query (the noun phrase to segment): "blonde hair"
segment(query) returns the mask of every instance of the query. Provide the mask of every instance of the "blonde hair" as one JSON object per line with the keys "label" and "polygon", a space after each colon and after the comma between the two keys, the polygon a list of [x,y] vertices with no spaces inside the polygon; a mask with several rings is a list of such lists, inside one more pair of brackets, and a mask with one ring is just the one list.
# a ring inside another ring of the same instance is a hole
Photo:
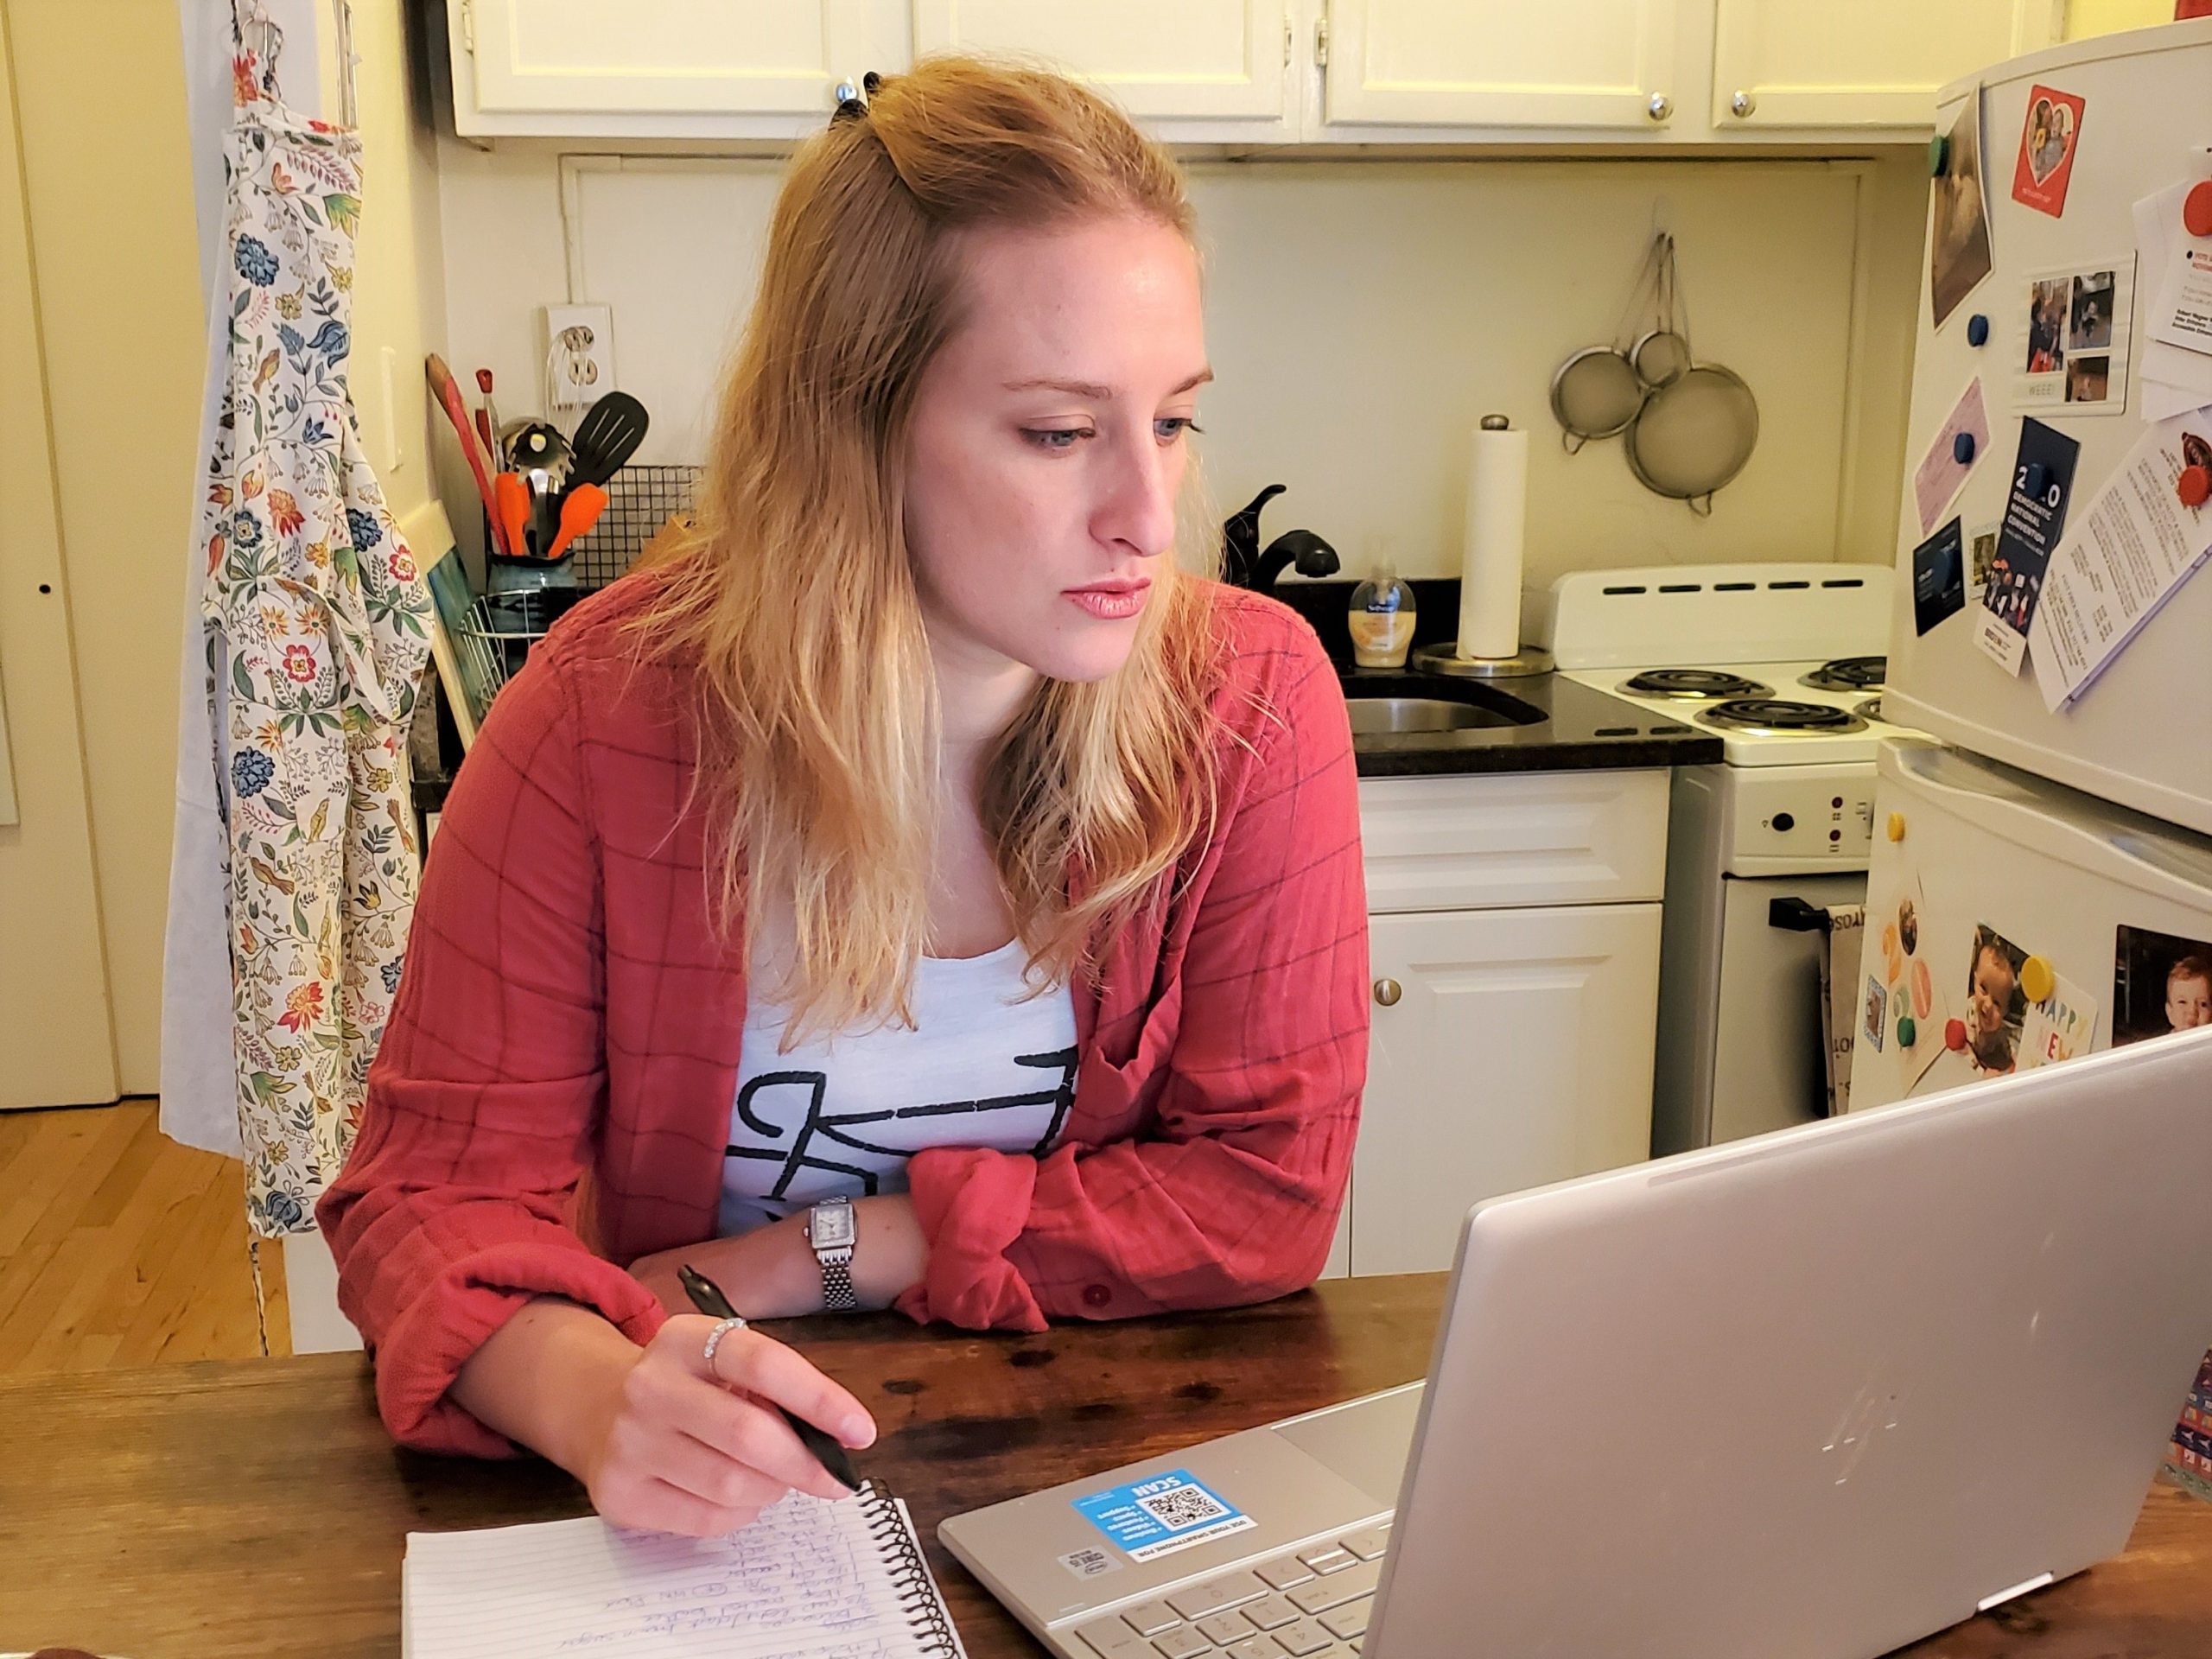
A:
{"label": "blonde hair", "polygon": [[[798,149],[777,201],[759,291],[727,381],[693,526],[668,556],[662,594],[640,623],[656,646],[686,655],[698,690],[699,759],[695,785],[709,821],[709,889],[719,925],[759,917],[747,890],[790,895],[794,952],[778,995],[791,1010],[785,1039],[897,1019],[911,1024],[912,972],[925,946],[938,783],[935,678],[903,531],[904,443],[923,371],[969,319],[959,233],[979,227],[1048,228],[1097,215],[1147,218],[1196,241],[1179,166],[1103,98],[1064,77],[1029,66],[943,55],[879,82],[864,115],[835,120]],[[1206,588],[1171,568],[1210,569],[1219,551],[1193,466],[1179,505],[1178,558],[1164,559],[1126,664],[1097,683],[1044,681],[983,760],[979,811],[1037,988],[1095,968],[1104,944],[1152,899],[1185,849],[1211,835],[1214,722],[1207,709],[1219,662]]]}

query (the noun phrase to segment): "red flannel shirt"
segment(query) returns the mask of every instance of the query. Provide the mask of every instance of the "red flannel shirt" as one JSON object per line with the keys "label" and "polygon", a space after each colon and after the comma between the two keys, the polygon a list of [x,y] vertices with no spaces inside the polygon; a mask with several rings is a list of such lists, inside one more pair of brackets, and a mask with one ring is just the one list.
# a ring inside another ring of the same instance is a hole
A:
{"label": "red flannel shirt", "polygon": [[[744,953],[710,928],[681,668],[636,659],[621,627],[651,596],[656,577],[642,573],[592,598],[565,617],[501,694],[447,801],[412,927],[404,975],[347,1164],[315,1209],[340,1267],[339,1302],[374,1352],[380,1410],[398,1440],[429,1449],[499,1456],[512,1448],[447,1396],[462,1363],[528,1299],[555,1294],[592,1306],[642,1344],[665,1314],[620,1263],[714,1235],[746,1005]],[[1274,601],[1216,588],[1223,662],[1218,823],[1107,953],[1096,988],[1077,982],[1079,1071],[1061,1142],[1044,1158],[950,1146],[918,1152],[907,1166],[914,1207],[931,1245],[926,1277],[899,1301],[911,1316],[973,1327],[1039,1331],[1049,1317],[1109,1318],[1259,1301],[1307,1285],[1325,1263],[1347,1181],[1367,1058],[1367,948],[1354,765],[1344,703],[1331,664],[1305,623]]]}

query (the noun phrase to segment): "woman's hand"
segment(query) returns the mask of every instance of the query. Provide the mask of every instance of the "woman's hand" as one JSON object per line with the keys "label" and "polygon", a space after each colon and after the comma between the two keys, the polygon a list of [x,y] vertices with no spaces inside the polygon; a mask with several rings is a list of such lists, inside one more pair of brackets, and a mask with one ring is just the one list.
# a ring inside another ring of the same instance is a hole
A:
{"label": "woman's hand", "polygon": [[573,1472],[583,1481],[599,1513],[613,1524],[703,1536],[718,1535],[748,1524],[789,1490],[834,1499],[846,1495],[769,1403],[781,1404],[855,1449],[874,1442],[876,1427],[857,1399],[783,1344],[752,1330],[732,1331],[719,1344],[710,1364],[704,1344],[717,1321],[699,1314],[671,1317],[601,1399]]}
{"label": "woman's hand", "polygon": [[[804,1236],[806,1213],[803,1211],[748,1232],[652,1254],[632,1261],[629,1271],[672,1313],[690,1313],[692,1306],[677,1276],[677,1268],[688,1262],[718,1285],[738,1313],[749,1319],[794,1317],[823,1311],[820,1265]],[[861,1198],[854,1203],[857,1234],[851,1272],[856,1300],[862,1308],[883,1308],[925,1275],[929,1247],[907,1193]]]}

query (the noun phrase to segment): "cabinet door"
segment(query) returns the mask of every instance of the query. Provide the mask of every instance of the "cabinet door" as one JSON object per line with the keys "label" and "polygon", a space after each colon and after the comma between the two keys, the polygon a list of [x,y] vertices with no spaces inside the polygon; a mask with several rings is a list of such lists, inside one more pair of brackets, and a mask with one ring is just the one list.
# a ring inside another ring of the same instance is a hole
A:
{"label": "cabinet door", "polygon": [[1662,125],[1675,94],[1676,0],[1578,0],[1569,4],[1532,4],[1527,0],[1327,0],[1323,118],[1329,124],[1617,128]]}
{"label": "cabinet door", "polygon": [[913,0],[914,46],[917,55],[937,51],[1005,52],[1042,55],[1069,72],[1097,83],[1132,114],[1154,124],[1179,119],[1249,121],[1258,137],[1273,127],[1291,137],[1287,24],[1281,0]]}
{"label": "cabinet door", "polygon": [[[1661,923],[1661,906],[1644,904],[1397,915],[1372,918],[1369,939],[1378,1002],[1373,1012],[1370,1075],[1354,1164],[1351,1271],[1360,1276],[1448,1268],[1465,1211],[1478,1199],[1641,1160],[1648,1155]],[[1388,981],[1399,987],[1395,1002],[1383,1007]]]}
{"label": "cabinet door", "polygon": [[879,24],[880,5],[861,0],[450,0],[455,47],[473,58],[474,110],[492,115],[549,112],[828,116],[834,84],[872,68],[897,69],[885,54],[894,43],[903,61],[905,41],[887,42]]}
{"label": "cabinet door", "polygon": [[2057,39],[2055,0],[1872,0],[1841,6],[1830,0],[1716,0],[1713,123],[1720,128],[1882,127],[1933,131],[1936,92],[1944,83],[1986,66]]}

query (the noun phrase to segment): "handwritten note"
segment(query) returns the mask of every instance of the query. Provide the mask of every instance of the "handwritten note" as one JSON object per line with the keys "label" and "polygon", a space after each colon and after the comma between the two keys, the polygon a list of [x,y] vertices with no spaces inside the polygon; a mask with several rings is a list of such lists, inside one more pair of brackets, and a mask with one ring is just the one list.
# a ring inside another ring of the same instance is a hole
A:
{"label": "handwritten note", "polygon": [[883,1517],[860,1497],[829,1502],[794,1493],[766,1511],[753,1527],[713,1540],[616,1529],[596,1517],[476,1531],[409,1535],[404,1582],[406,1649],[411,1659],[557,1659],[596,1652],[636,1659],[908,1659],[925,1650],[902,1598],[892,1554],[877,1538]]}

